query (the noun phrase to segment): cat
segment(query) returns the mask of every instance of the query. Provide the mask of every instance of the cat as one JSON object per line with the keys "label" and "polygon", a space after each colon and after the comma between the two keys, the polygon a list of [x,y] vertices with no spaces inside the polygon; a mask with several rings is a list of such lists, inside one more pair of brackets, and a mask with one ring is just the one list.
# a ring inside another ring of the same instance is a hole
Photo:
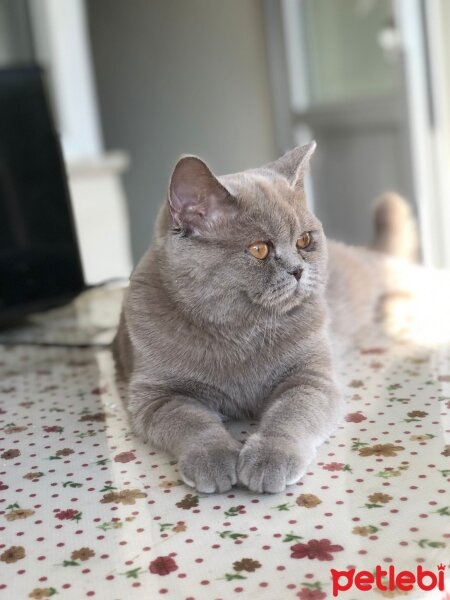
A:
{"label": "cat", "polygon": [[[235,174],[216,177],[202,160],[194,156],[184,156],[176,163],[170,182],[167,201],[161,207],[151,245],[132,274],[114,344],[114,353],[120,375],[128,381],[128,408],[134,431],[145,441],[176,456],[182,481],[204,493],[225,492],[238,482],[256,493],[277,493],[299,480],[314,459],[318,447],[335,429],[343,413],[344,404],[336,372],[331,340],[349,338],[361,327],[372,320],[383,291],[380,253],[326,240],[321,223],[308,208],[302,181],[315,148],[315,142],[293,149],[272,164]],[[411,244],[392,241],[414,239],[407,230],[414,228],[405,201],[394,195],[386,195],[376,210],[378,229],[376,249],[412,255]],[[242,444],[232,437],[222,422],[227,419],[259,418],[259,428]]]}

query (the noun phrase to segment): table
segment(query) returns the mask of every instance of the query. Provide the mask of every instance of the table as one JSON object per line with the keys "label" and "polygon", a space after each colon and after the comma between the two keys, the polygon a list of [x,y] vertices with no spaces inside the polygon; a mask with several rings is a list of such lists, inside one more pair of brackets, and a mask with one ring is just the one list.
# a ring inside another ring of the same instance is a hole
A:
{"label": "table", "polygon": [[[341,378],[348,403],[345,420],[331,439],[324,444],[304,479],[281,494],[261,496],[239,488],[222,495],[200,495],[180,482],[176,461],[140,442],[130,430],[108,345],[119,313],[121,289],[93,291],[73,306],[36,320],[32,326],[0,336],[0,598],[17,600],[31,598],[129,600],[213,600],[235,598],[269,600],[320,600],[333,597],[330,569],[374,572],[376,565],[415,572],[418,566],[438,574],[437,565],[443,562],[449,572],[450,463],[450,346],[434,347],[388,341],[376,332],[348,352],[341,368]],[[406,596],[411,599],[449,599],[449,581],[446,594],[436,589],[425,593],[416,584],[410,592],[348,589],[337,596],[349,600]],[[233,423],[230,430],[239,440],[255,429],[257,423]]]}

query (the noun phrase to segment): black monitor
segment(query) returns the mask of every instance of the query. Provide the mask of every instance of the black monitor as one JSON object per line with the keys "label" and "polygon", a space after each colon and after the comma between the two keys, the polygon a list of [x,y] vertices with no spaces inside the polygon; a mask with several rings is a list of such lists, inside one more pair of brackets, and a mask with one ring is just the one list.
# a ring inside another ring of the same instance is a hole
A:
{"label": "black monitor", "polygon": [[31,312],[63,304],[72,298],[84,288],[84,282],[60,142],[52,118],[44,82],[44,73],[38,66],[0,69],[0,325],[4,326]]}

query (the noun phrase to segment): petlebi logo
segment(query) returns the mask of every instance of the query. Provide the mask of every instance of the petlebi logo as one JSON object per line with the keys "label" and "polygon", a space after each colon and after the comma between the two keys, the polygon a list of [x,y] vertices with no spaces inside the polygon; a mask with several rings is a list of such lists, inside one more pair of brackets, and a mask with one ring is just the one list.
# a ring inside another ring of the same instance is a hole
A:
{"label": "petlebi logo", "polygon": [[437,589],[441,591],[445,591],[445,564],[439,564],[435,571],[425,570],[421,565],[417,566],[416,571],[403,570],[398,572],[392,564],[385,570],[378,564],[373,572],[363,570],[358,572],[354,568],[340,571],[335,569],[330,570],[332,581],[332,591],[334,598],[341,592],[355,588],[361,591],[371,591],[374,587],[381,591],[391,591],[398,590],[407,592],[417,587],[424,591],[429,591]]}

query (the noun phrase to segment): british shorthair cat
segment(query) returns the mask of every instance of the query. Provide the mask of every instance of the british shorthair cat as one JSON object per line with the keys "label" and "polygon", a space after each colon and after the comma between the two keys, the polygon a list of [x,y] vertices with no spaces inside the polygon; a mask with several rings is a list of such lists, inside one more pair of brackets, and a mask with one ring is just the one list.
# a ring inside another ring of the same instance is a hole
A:
{"label": "british shorthair cat", "polygon": [[[135,432],[154,447],[170,452],[178,459],[180,474],[185,483],[204,493],[225,492],[238,482],[255,492],[279,492],[302,477],[320,445],[337,426],[343,410],[343,401],[337,379],[331,341],[352,336],[361,326],[372,320],[383,290],[381,253],[327,241],[321,224],[308,207],[303,184],[304,175],[315,148],[315,142],[290,151],[274,163],[235,174],[216,177],[201,159],[187,155],[178,161],[171,177],[167,200],[160,209],[152,243],[132,275],[113,349],[120,373],[128,382],[128,408]],[[414,252],[413,222],[405,201],[390,194],[377,206],[377,249],[410,256]],[[258,418],[260,428],[242,444],[232,437],[223,424],[224,419]],[[397,215],[404,216],[393,231]]]}

